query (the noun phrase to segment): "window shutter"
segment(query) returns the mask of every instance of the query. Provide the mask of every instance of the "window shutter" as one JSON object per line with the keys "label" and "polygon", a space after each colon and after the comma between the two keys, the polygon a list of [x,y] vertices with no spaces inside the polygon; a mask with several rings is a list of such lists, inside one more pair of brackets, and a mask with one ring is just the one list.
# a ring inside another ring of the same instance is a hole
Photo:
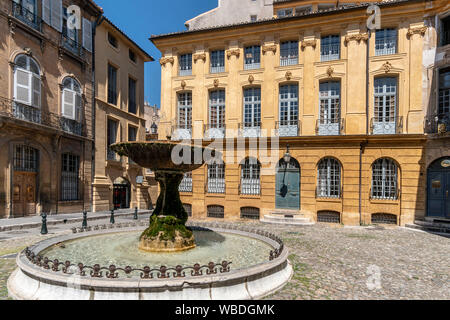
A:
{"label": "window shutter", "polygon": [[20,69],[16,68],[15,70],[14,85],[14,100],[20,103],[23,103],[29,105],[31,104],[31,77],[32,77],[31,73],[25,70]]}
{"label": "window shutter", "polygon": [[74,119],[78,121],[81,121],[82,111],[82,98],[81,94],[77,94],[79,93],[75,94],[75,115]]}
{"label": "window shutter", "polygon": [[51,1],[51,26],[57,30],[57,31],[62,32],[63,17],[62,0],[48,0]]}
{"label": "window shutter", "polygon": [[32,103],[33,101],[33,106],[36,107],[40,108],[41,106],[41,81],[39,76],[34,74],[32,76],[32,94],[33,98]]}
{"label": "window shutter", "polygon": [[83,40],[82,38],[83,47],[90,52],[92,52],[92,22],[87,19],[83,18]]}
{"label": "window shutter", "polygon": [[52,0],[42,0],[42,15],[43,21],[49,25],[50,25],[51,21],[51,5],[50,1]]}
{"label": "window shutter", "polygon": [[75,113],[74,115],[75,109],[75,92],[72,91],[67,89],[63,89],[62,104],[62,116],[67,118],[70,119],[74,119]]}

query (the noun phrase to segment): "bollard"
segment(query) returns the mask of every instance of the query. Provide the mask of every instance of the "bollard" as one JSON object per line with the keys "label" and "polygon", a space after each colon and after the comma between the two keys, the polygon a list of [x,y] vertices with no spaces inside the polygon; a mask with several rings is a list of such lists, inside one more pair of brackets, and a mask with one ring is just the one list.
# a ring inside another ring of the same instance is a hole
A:
{"label": "bollard", "polygon": [[111,215],[110,222],[111,224],[115,224],[114,213],[114,209],[111,210]]}
{"label": "bollard", "polygon": [[84,229],[88,227],[87,220],[87,211],[84,211],[83,214],[82,228],[84,228]]}
{"label": "bollard", "polygon": [[44,214],[41,214],[42,219],[41,234],[42,235],[46,235],[48,234],[47,223],[47,214],[43,213]]}
{"label": "bollard", "polygon": [[138,220],[138,209],[139,208],[135,207],[134,216],[134,220]]}

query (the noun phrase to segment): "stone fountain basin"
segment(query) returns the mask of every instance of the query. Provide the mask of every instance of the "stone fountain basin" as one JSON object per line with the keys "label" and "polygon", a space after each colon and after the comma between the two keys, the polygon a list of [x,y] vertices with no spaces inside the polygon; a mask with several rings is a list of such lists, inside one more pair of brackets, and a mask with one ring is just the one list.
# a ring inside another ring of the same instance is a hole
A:
{"label": "stone fountain basin", "polygon": [[[292,268],[288,258],[288,251],[285,247],[277,257],[270,261],[243,269],[218,274],[184,278],[154,279],[115,279],[83,277],[70,275],[45,269],[36,265],[29,261],[24,252],[18,255],[16,262],[18,266],[8,280],[8,290],[11,297],[18,300],[231,300],[243,300],[260,299],[280,289],[288,282],[292,275]],[[280,244],[276,241],[262,232],[245,228],[238,230],[224,226],[205,226],[218,233],[230,233],[257,239],[266,243],[276,249],[280,249]],[[30,248],[34,252],[41,252],[59,243],[95,235],[117,233],[114,229],[98,231],[61,236],[43,241]],[[138,227],[121,228],[120,232],[139,231],[144,228]],[[199,227],[205,227],[204,223]]]}

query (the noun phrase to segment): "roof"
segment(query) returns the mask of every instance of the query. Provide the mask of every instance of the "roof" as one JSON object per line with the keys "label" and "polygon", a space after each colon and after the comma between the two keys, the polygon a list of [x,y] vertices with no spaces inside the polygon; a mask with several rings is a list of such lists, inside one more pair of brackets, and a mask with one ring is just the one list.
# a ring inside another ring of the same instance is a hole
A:
{"label": "roof", "polygon": [[107,22],[115,29],[124,37],[136,47],[143,55],[149,59],[149,61],[155,61],[155,59],[148,53],[143,49],[134,41],[123,31],[113,23],[105,16],[103,15],[98,25],[99,26],[102,22],[104,20]]}
{"label": "roof", "polygon": [[[152,42],[155,40],[174,37],[182,35],[195,34],[205,32],[223,30],[255,25],[273,24],[282,21],[298,20],[303,19],[306,17],[311,17],[334,14],[356,10],[368,7],[375,4],[381,7],[389,6],[411,2],[420,2],[425,0],[388,0],[381,2],[375,2],[356,4],[342,4],[335,8],[319,10],[314,12],[304,13],[297,15],[285,17],[277,17],[266,19],[262,19],[255,22],[244,22],[232,24],[189,30],[158,35],[153,35],[149,38]],[[291,0],[285,0],[286,2]]]}

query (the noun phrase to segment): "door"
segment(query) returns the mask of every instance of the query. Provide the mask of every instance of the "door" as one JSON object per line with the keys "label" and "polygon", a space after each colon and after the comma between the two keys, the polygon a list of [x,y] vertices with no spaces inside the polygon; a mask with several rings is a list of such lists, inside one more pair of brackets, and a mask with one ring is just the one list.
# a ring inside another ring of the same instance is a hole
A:
{"label": "door", "polygon": [[124,185],[120,184],[121,185],[114,185],[113,196],[114,209],[129,209],[130,207],[130,188],[128,185]]}
{"label": "door", "polygon": [[22,172],[14,172],[13,195],[13,217],[20,217],[34,215],[36,214],[36,173]]}
{"label": "door", "polygon": [[439,160],[430,166],[428,173],[428,209],[427,216],[432,217],[445,218],[450,219],[450,194],[449,196],[450,188],[450,158]]}
{"label": "door", "polygon": [[276,209],[283,209],[300,210],[300,167],[298,163],[295,159],[291,159],[291,161],[287,166],[283,159],[279,163],[277,171],[276,182]]}

